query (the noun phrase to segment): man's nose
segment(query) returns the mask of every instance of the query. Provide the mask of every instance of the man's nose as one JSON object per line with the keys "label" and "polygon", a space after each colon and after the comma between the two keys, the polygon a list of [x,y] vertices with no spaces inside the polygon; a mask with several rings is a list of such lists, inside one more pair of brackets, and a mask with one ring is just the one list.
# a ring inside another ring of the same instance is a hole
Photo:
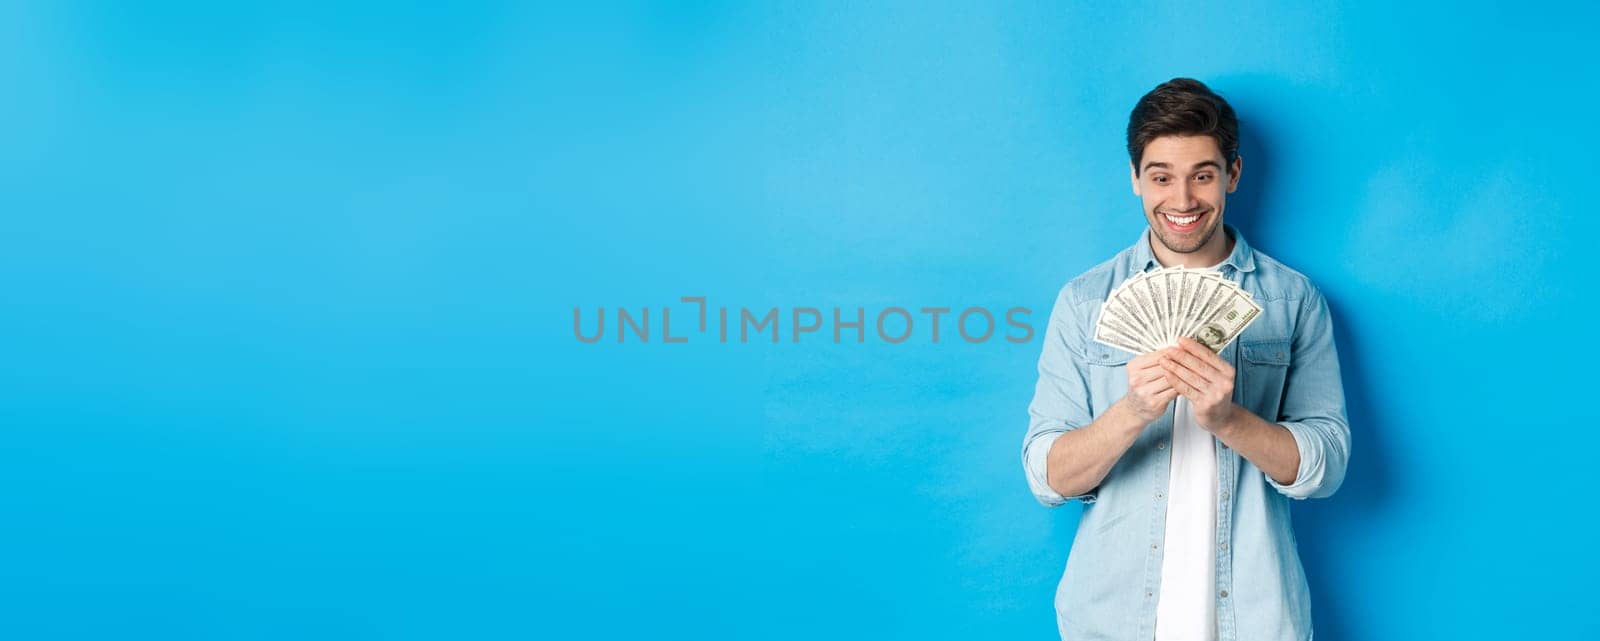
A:
{"label": "man's nose", "polygon": [[1190,186],[1186,183],[1181,183],[1178,187],[1176,200],[1175,204],[1179,207],[1181,211],[1187,212],[1192,210],[1196,204]]}

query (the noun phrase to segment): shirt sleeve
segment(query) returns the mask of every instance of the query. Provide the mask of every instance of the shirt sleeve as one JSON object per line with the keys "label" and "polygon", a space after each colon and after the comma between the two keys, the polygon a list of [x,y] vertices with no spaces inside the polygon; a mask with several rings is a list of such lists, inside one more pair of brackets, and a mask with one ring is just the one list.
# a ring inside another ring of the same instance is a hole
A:
{"label": "shirt sleeve", "polygon": [[1068,288],[1063,288],[1057,297],[1044,336],[1044,344],[1038,364],[1038,378],[1033,399],[1029,407],[1030,425],[1022,446],[1022,462],[1031,491],[1039,502],[1048,507],[1055,507],[1075,498],[1089,504],[1097,498],[1094,490],[1075,496],[1064,496],[1053,489],[1048,483],[1047,460],[1052,446],[1065,433],[1090,423],[1088,382],[1084,356],[1084,320],[1068,296]]}
{"label": "shirt sleeve", "polygon": [[1269,484],[1282,494],[1295,499],[1324,498],[1332,495],[1341,485],[1346,472],[1351,444],[1339,365],[1328,304],[1321,293],[1314,289],[1303,301],[1296,333],[1292,342],[1292,354],[1278,423],[1287,429],[1294,438],[1300,457],[1296,478],[1291,484],[1283,485],[1267,477]]}

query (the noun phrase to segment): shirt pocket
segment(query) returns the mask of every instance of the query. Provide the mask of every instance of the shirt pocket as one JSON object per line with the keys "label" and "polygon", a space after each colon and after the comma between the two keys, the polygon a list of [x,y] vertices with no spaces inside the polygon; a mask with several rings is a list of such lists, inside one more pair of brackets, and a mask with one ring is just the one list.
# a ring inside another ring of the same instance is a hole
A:
{"label": "shirt pocket", "polygon": [[1088,351],[1086,355],[1086,361],[1091,365],[1106,367],[1122,367],[1136,355],[1121,349],[1095,343]]}
{"label": "shirt pocket", "polygon": [[1271,338],[1240,342],[1240,352],[1242,359],[1241,404],[1264,419],[1273,422],[1277,422],[1291,356],[1290,341],[1286,338]]}
{"label": "shirt pocket", "polygon": [[1097,417],[1109,408],[1109,406],[1125,394],[1127,387],[1127,363],[1136,355],[1126,351],[1096,343],[1090,346],[1085,356],[1089,379],[1089,389],[1091,396],[1089,405],[1093,415]]}

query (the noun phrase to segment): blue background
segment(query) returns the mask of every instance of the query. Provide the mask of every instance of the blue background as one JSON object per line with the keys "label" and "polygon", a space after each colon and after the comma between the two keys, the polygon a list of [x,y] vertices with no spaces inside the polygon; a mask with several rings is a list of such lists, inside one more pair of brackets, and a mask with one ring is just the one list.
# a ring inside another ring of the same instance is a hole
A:
{"label": "blue background", "polygon": [[[1128,185],[1122,130],[1137,96],[1177,74],[1202,78],[1232,101],[1243,119],[1245,174],[1226,215],[1258,247],[1311,276],[1332,301],[1355,440],[1349,479],[1333,499],[1294,506],[1320,640],[1594,638],[1592,477],[1595,432],[1592,256],[1597,144],[1591,6],[1538,11],[1470,4],[1401,10],[1379,2],[1288,8],[1267,4],[932,6],[657,4],[584,11],[508,4],[292,3],[246,8],[156,3],[8,4],[1,10],[0,349],[0,635],[13,639],[1054,638],[1052,599],[1079,508],[1043,509],[1028,494],[1018,460],[1040,343],[939,341],[834,343],[722,344],[694,334],[681,296],[707,296],[712,307],[1030,306],[1038,329],[1063,282],[1133,242],[1144,222]],[[578,342],[571,315],[576,307],[672,308],[686,344]]]}

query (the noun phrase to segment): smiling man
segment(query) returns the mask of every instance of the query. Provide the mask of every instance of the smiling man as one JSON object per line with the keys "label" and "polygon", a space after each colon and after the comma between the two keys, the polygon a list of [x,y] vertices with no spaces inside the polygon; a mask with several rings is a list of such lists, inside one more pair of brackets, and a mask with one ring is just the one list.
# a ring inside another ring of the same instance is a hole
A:
{"label": "smiling man", "polygon": [[[1039,502],[1054,508],[1076,498],[1085,505],[1055,600],[1061,638],[1072,640],[1310,640],[1312,635],[1310,598],[1290,519],[1289,500],[1330,497],[1343,481],[1351,445],[1328,304],[1307,278],[1250,246],[1235,227],[1225,224],[1226,196],[1237,189],[1242,171],[1236,118],[1229,104],[1199,81],[1181,78],[1162,84],[1139,100],[1126,130],[1131,179],[1149,226],[1134,245],[1069,282],[1058,295],[1047,329],[1022,457],[1028,483]],[[1263,310],[1261,317],[1218,353],[1187,337],[1175,347],[1145,354],[1128,353],[1090,340],[1101,303],[1124,279],[1155,266],[1215,270],[1250,293]]]}

